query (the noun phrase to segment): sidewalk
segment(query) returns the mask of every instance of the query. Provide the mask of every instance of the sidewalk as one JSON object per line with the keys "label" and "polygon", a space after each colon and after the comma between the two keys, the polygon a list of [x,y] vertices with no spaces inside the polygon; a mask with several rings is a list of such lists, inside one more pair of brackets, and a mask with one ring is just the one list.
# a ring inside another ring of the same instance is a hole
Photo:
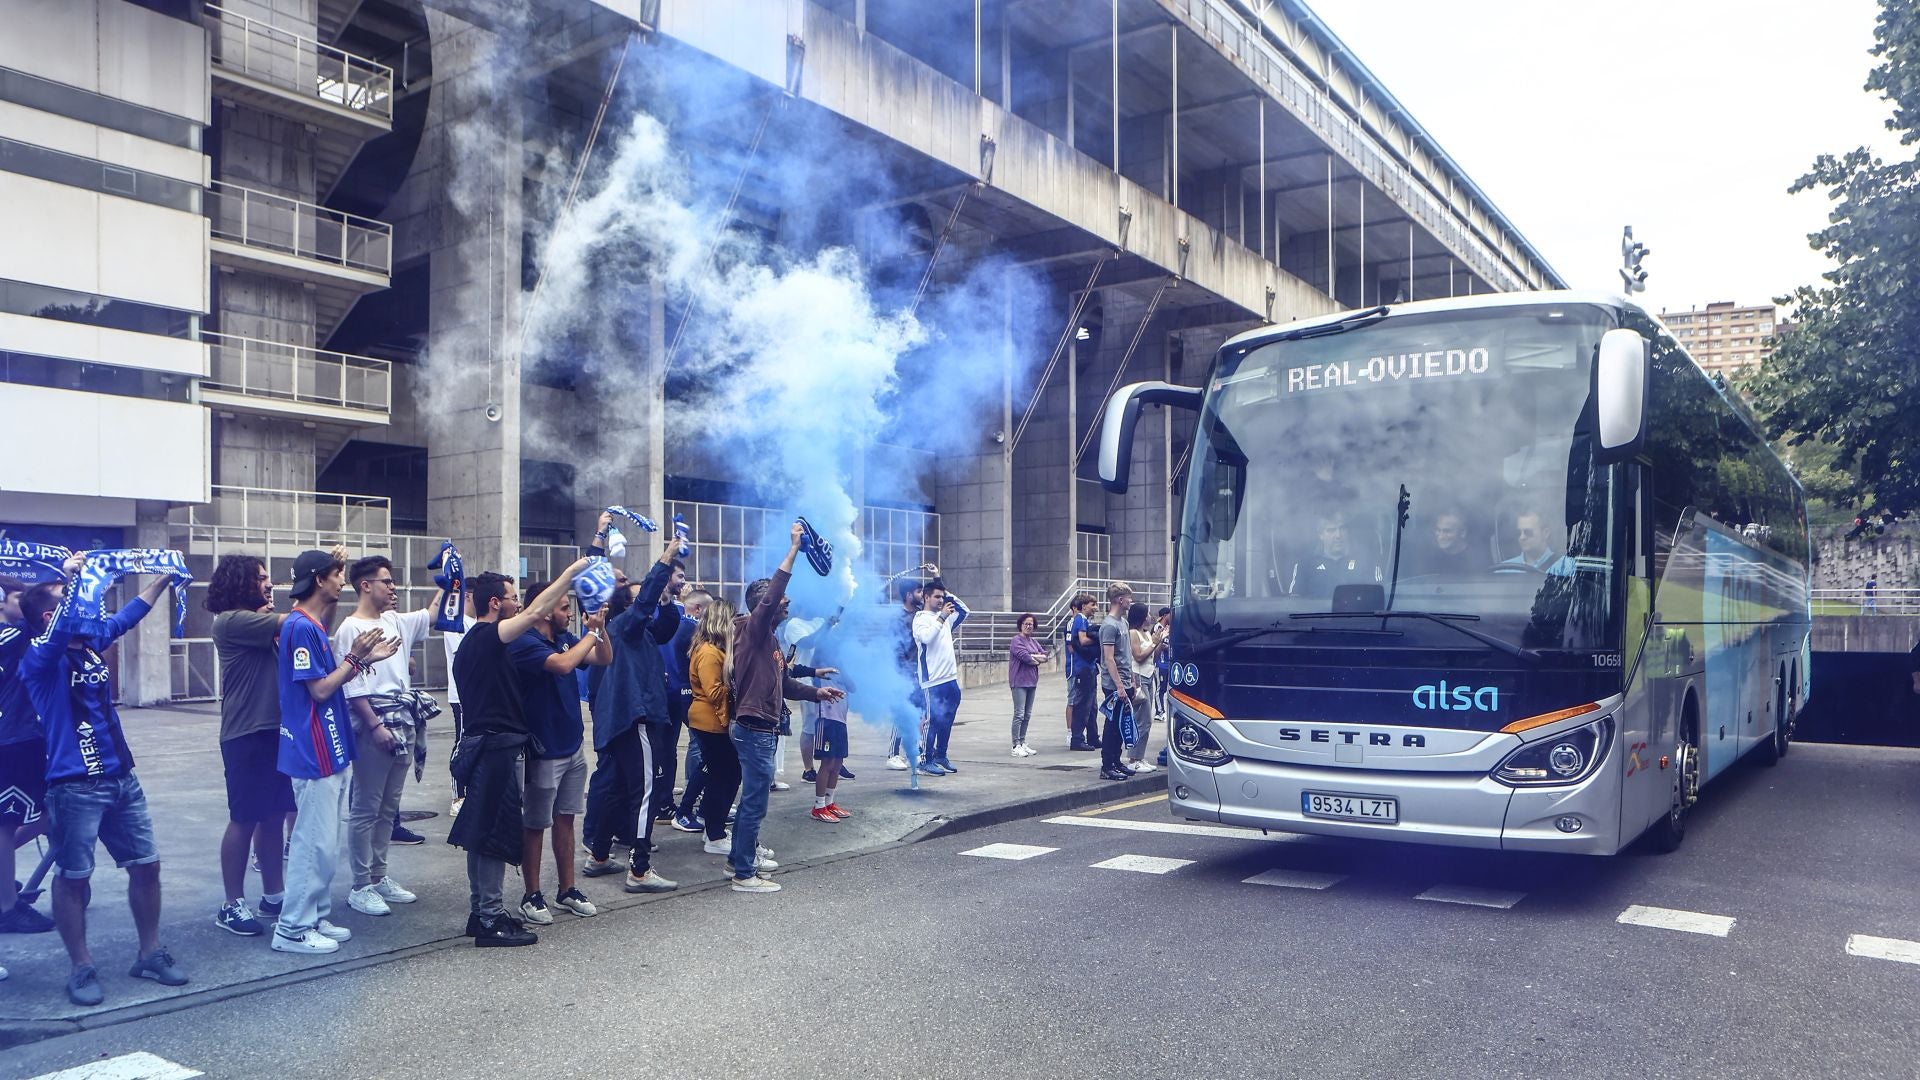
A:
{"label": "sidewalk", "polygon": [[[217,742],[218,706],[208,705],[126,710],[122,719],[154,817],[164,873],[163,941],[192,982],[177,989],[127,977],[136,945],[126,901],[126,878],[100,850],[89,917],[91,945],[106,993],[104,1006],[85,1010],[69,1004],[64,989],[69,966],[57,934],[0,935],[0,962],[11,974],[0,986],[0,1047],[306,978],[343,965],[360,966],[424,948],[462,946],[468,901],[463,852],[446,844],[450,787],[446,769],[448,716],[435,721],[425,781],[408,785],[402,808],[434,815],[408,825],[428,838],[426,845],[391,849],[390,873],[422,898],[386,917],[364,917],[345,905],[352,877],[343,860],[334,884],[332,919],[355,934],[337,953],[313,959],[272,952],[266,936],[242,939],[215,926],[213,915],[222,902],[217,847],[228,817]],[[857,816],[836,826],[812,820],[812,786],[801,782],[797,740],[791,740],[785,764],[789,792],[774,792],[760,842],[774,849],[783,868],[808,865],[894,843],[1164,789],[1163,771],[1120,783],[1097,779],[1099,754],[1067,751],[1063,679],[1043,676],[1028,741],[1041,752],[1032,758],[1010,758],[1010,697],[1004,684],[966,690],[949,749],[959,774],[921,778],[919,790],[908,789],[908,774],[884,767],[887,732],[858,722],[853,725],[852,781],[841,781],[838,801]],[[556,910],[556,924],[537,932],[633,932],[631,908],[651,902],[802,904],[809,900],[803,887],[766,897],[687,897],[726,879],[725,858],[702,852],[700,837],[660,825],[653,867],[682,886],[678,893],[641,897],[624,894],[618,875],[580,882],[602,915],[584,920]],[[40,849],[32,843],[18,852],[22,881],[33,871]],[[521,896],[518,870],[508,868],[508,902]],[[555,893],[550,850],[543,865],[545,894]],[[258,903],[260,880],[250,873],[247,900]],[[1153,754],[1164,744],[1164,731],[1154,730]],[[35,906],[49,913],[49,895]]]}

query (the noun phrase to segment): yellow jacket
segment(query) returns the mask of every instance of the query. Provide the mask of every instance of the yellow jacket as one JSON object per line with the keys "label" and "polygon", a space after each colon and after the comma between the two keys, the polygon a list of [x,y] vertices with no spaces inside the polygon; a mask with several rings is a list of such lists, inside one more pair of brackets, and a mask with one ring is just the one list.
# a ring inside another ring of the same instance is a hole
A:
{"label": "yellow jacket", "polygon": [[688,724],[695,729],[715,734],[726,734],[730,721],[730,696],[725,674],[725,658],[721,648],[704,642],[695,646],[690,657],[690,684],[692,695],[688,710]]}

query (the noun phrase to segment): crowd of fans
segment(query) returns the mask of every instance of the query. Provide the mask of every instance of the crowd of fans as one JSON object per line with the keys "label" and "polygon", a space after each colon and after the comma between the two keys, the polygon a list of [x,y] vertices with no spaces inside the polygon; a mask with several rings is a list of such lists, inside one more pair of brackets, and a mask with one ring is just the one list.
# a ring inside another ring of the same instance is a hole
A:
{"label": "crowd of fans", "polygon": [[[465,851],[470,903],[466,931],[480,947],[531,945],[558,911],[591,918],[598,910],[578,879],[618,875],[628,893],[658,893],[678,888],[650,865],[656,823],[703,836],[703,851],[726,857],[732,891],[776,893],[774,852],[758,843],[771,792],[782,790],[786,739],[798,737],[815,820],[835,824],[854,815],[839,802],[839,781],[852,779],[845,674],[829,664],[839,617],[797,617],[786,594],[805,529],[797,523],[778,569],[745,588],[742,606],[687,583],[675,536],[638,581],[607,562],[611,524],[604,514],[591,550],[551,581],[526,585],[494,572],[442,579],[431,604],[400,612],[393,564],[384,556],[310,550],[293,560],[290,610],[278,611],[264,558],[224,554],[207,587],[222,686],[219,738],[229,816],[218,857],[225,898],[213,921],[238,937],[267,937],[272,950],[309,956],[337,952],[353,932],[335,919],[336,869],[350,867],[345,907],[378,918],[418,899],[390,873],[390,848],[424,840],[403,827],[399,808],[409,777],[423,779],[438,699],[414,686],[414,647],[438,631],[450,662],[450,843]],[[69,557],[56,580],[29,587],[0,579],[0,788],[17,794],[0,804],[0,934],[57,931],[72,964],[66,991],[76,1005],[99,1005],[106,996],[87,941],[86,917],[96,845],[126,871],[139,948],[128,975],[177,987],[188,977],[159,939],[159,857],[150,816],[112,698],[104,650],[148,615],[172,580],[159,575],[113,615],[81,618],[71,593],[98,552]],[[1165,713],[1167,610],[1153,620],[1124,583],[1109,588],[1107,618],[1094,624],[1092,596],[1076,597],[1063,637],[1071,749],[1102,751],[1102,776],[1118,779],[1155,768],[1143,758],[1153,719]],[[934,577],[901,582],[895,658],[913,693],[894,722],[888,767],[934,776],[958,773],[948,747],[962,692],[954,633],[969,611]],[[1012,757],[1038,754],[1028,741],[1036,686],[1053,653],[1028,614],[1008,650]],[[15,881],[14,851],[44,831],[52,854],[52,918],[37,911]],[[521,898],[508,903],[506,866],[520,868]],[[249,902],[248,867],[258,872],[261,895]],[[340,597],[351,586],[354,605],[336,619]]]}

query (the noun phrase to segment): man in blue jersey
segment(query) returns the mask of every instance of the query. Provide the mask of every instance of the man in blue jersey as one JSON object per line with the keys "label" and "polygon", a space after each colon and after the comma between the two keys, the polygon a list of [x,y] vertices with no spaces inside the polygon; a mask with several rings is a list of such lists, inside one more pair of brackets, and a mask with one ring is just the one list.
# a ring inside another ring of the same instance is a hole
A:
{"label": "man in blue jersey", "polygon": [[349,680],[372,673],[373,665],[393,655],[401,642],[377,627],[358,635],[346,655],[337,659],[327,631],[327,619],[345,584],[345,561],[327,552],[309,549],[295,558],[290,589],[295,604],[281,628],[278,676],[281,717],[278,770],[290,778],[297,808],[294,829],[289,842],[285,899],[270,945],[276,951],[303,954],[333,953],[352,933],[330,922],[332,881],[341,857],[350,788],[349,775],[355,752],[352,718],[343,691]]}
{"label": "man in blue jersey", "polygon": [[53,930],[52,920],[18,898],[15,851],[43,833],[47,818],[44,812],[46,781],[44,737],[37,714],[17,673],[34,633],[22,624],[20,601],[27,586],[11,579],[0,579],[0,933],[39,933]]}
{"label": "man in blue jersey", "polygon": [[68,995],[74,1005],[98,1006],[105,998],[87,941],[86,917],[96,844],[104,845],[118,867],[128,871],[128,898],[138,937],[138,956],[128,975],[176,987],[189,981],[157,939],[161,898],[158,851],[144,793],[133,772],[134,762],[112,702],[111,674],[102,652],[141,621],[167,590],[169,579],[159,575],[108,620],[99,634],[85,635],[59,617],[69,586],[84,565],[84,555],[75,555],[62,566],[67,581],[34,586],[22,599],[23,620],[38,633],[21,659],[19,676],[43,725],[46,753],[46,805],[55,869],[52,900],[55,923],[71,960]]}

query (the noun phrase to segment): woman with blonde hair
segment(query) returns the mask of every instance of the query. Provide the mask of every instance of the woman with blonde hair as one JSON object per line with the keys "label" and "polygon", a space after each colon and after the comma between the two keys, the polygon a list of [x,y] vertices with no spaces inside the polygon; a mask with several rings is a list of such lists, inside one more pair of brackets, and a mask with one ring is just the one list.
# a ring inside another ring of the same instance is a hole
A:
{"label": "woman with blonde hair", "polygon": [[728,734],[731,718],[730,684],[732,675],[735,608],[727,599],[716,595],[703,614],[695,630],[689,663],[689,682],[692,695],[688,710],[688,728],[700,747],[708,777],[700,805],[699,820],[704,822],[706,850],[728,853],[726,817],[739,789],[742,776],[738,754]]}

